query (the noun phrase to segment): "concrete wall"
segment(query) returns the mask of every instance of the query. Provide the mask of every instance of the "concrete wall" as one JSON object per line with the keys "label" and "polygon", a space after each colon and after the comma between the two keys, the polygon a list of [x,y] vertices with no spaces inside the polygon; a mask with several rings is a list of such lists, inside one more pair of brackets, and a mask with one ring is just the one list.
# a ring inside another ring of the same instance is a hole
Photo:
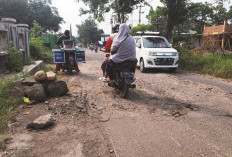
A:
{"label": "concrete wall", "polygon": [[28,25],[24,24],[16,24],[16,20],[15,19],[7,18],[2,18],[1,21],[2,21],[0,24],[0,63],[0,73],[1,73],[6,69],[5,65],[6,65],[8,59],[7,58],[8,44],[11,40],[14,44],[15,49],[20,50],[23,52],[23,61],[25,64],[28,60],[30,56],[29,45],[29,32]]}

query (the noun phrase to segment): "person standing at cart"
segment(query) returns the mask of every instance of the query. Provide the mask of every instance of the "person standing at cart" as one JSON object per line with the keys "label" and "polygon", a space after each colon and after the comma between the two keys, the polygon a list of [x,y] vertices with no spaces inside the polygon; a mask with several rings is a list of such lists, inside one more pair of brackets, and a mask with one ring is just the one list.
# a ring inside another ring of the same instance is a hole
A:
{"label": "person standing at cart", "polygon": [[[64,46],[63,43],[64,40],[70,40],[70,31],[69,30],[65,30],[64,34],[61,36],[59,38],[56,44],[56,48],[62,48]],[[56,72],[60,71],[60,69],[62,65],[62,63],[56,63],[55,72],[58,73]],[[75,71],[79,72],[80,71],[77,63],[76,62],[77,70]]]}

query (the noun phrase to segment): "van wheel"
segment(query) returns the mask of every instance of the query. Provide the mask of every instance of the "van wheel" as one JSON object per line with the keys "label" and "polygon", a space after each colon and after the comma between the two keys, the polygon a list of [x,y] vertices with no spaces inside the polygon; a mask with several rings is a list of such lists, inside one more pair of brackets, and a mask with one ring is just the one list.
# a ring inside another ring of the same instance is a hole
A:
{"label": "van wheel", "polygon": [[140,70],[143,74],[144,73],[146,72],[146,68],[144,66],[144,62],[142,58],[140,61]]}

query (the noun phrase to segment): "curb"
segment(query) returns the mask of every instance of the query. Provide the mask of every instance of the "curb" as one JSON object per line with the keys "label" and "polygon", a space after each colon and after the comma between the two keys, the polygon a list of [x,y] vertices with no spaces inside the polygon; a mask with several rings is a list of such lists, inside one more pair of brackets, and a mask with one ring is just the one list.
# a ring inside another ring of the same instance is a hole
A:
{"label": "curb", "polygon": [[35,64],[30,65],[26,66],[24,66],[23,71],[25,73],[27,73],[31,75],[35,73],[39,70],[40,70],[40,69],[43,65],[44,64],[42,60],[38,60],[40,61],[35,61]]}
{"label": "curb", "polygon": [[16,78],[14,77],[19,76],[25,73],[29,73],[27,74],[32,75],[35,73],[39,70],[40,70],[43,64],[44,64],[43,61],[39,60],[40,61],[35,61],[35,64],[24,66],[22,72],[17,73],[1,74],[0,75],[0,80],[9,79]]}

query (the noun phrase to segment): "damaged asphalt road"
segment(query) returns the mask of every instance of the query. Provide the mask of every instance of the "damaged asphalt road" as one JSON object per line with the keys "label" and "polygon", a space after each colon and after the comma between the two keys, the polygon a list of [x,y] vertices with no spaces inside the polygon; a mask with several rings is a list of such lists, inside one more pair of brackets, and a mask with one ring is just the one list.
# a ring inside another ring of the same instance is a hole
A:
{"label": "damaged asphalt road", "polygon": [[[39,103],[29,108],[25,108],[15,118],[17,121],[17,125],[11,125],[11,130],[12,134],[7,140],[7,148],[6,152],[1,152],[2,156],[13,156],[18,157],[22,156],[33,157],[41,156],[46,157],[56,156],[69,157],[77,156],[80,157],[137,157],[144,156],[148,157],[161,156],[232,156],[232,142],[231,138],[232,130],[232,82],[216,78],[186,73],[178,70],[175,74],[164,71],[152,70],[147,73],[142,73],[136,69],[137,84],[137,89],[130,89],[127,99],[122,99],[117,91],[97,79],[102,75],[100,67],[105,58],[102,52],[96,53],[86,50],[87,63],[80,65],[81,72],[71,76],[61,72],[58,75],[59,79],[66,81],[70,92],[65,96],[48,100],[48,103]],[[27,123],[38,117],[50,113],[55,120],[55,125],[49,128],[42,130],[26,130]]]}

